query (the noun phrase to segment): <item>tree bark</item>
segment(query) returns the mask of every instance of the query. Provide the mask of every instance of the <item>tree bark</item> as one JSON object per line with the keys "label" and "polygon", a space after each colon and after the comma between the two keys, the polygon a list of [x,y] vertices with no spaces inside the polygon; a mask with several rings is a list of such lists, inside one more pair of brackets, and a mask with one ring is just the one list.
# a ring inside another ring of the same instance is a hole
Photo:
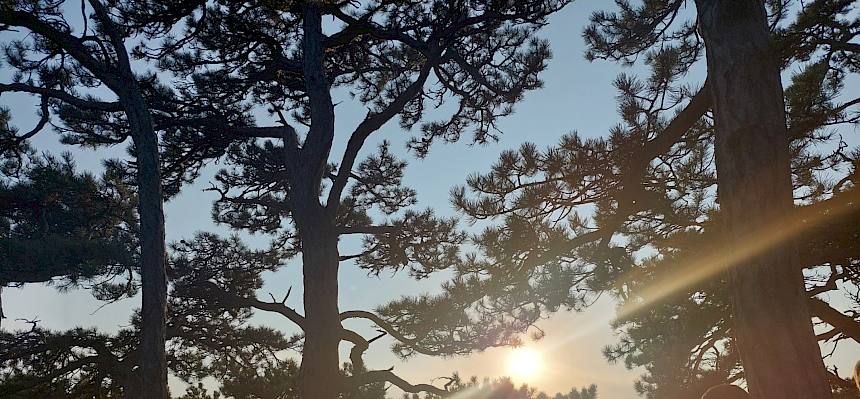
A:
{"label": "tree bark", "polygon": [[293,210],[293,219],[301,239],[303,269],[304,339],[298,384],[300,398],[337,399],[341,384],[339,352],[338,352],[342,328],[338,305],[338,272],[339,268],[338,235],[333,220],[319,201],[319,176],[313,167],[307,164],[293,163],[291,167],[291,203]]}
{"label": "tree bark", "polygon": [[300,372],[299,392],[302,398],[336,399],[340,390],[340,364],[338,351],[341,328],[338,305],[338,273],[339,263],[337,247],[337,237],[332,226],[325,226],[324,219],[302,231],[303,271],[305,323],[305,335]]}
{"label": "tree bark", "polygon": [[[727,242],[726,253],[740,250],[741,246],[764,242],[774,233],[793,208],[789,145],[778,59],[771,46],[763,2],[755,0],[696,0],[700,33],[704,38],[716,129],[715,153],[718,179],[718,194]],[[734,319],[734,332],[751,396],[757,398],[823,399],[831,396],[819,348],[815,338],[806,302],[802,272],[794,242],[790,239],[768,245],[748,258],[729,265],[732,287]]]}
{"label": "tree bark", "polygon": [[[2,18],[8,23],[26,28],[52,42],[73,58],[116,94],[128,120],[131,136],[135,146],[137,164],[138,210],[140,221],[141,278],[142,282],[141,339],[138,349],[140,369],[136,374],[141,385],[136,392],[129,392],[128,396],[159,399],[168,397],[166,360],[165,355],[165,332],[167,293],[165,232],[158,142],[150,112],[139,86],[131,64],[120,25],[113,21],[106,5],[99,1],[90,1],[95,16],[114,50],[112,59],[108,61],[92,55],[83,40],[59,29],[35,15],[15,9],[11,12],[4,9],[4,17],[9,13],[12,18]],[[102,110],[114,110],[109,104],[96,101],[73,101],[69,103],[85,109],[93,105]]]}
{"label": "tree bark", "polygon": [[142,296],[141,319],[141,335],[138,349],[140,366],[139,374],[140,388],[135,394],[142,398],[167,398],[169,394],[167,383],[167,369],[165,353],[167,297],[166,255],[165,232],[158,141],[148,107],[142,97],[133,91],[124,95],[120,95],[131,129],[136,151],[140,226]]}
{"label": "tree bark", "polygon": [[311,1],[304,4],[303,29],[303,68],[311,122],[307,136],[300,150],[288,149],[287,160],[290,173],[290,193],[293,219],[301,238],[303,264],[304,308],[305,313],[304,332],[305,336],[300,369],[299,388],[300,398],[336,399],[341,389],[340,361],[338,349],[342,330],[338,306],[338,271],[339,267],[338,234],[334,220],[334,212],[328,212],[320,201],[320,185],[327,163],[334,135],[335,117],[329,84],[325,71],[325,57],[320,6],[321,2]]}

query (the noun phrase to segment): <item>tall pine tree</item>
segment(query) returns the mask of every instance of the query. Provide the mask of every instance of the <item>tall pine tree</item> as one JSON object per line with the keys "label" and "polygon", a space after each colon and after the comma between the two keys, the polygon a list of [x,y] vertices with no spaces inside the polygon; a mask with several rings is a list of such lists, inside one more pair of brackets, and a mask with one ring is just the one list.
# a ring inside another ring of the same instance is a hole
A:
{"label": "tall pine tree", "polygon": [[[761,255],[755,245],[726,249],[727,238],[713,234],[708,246],[683,262],[655,262],[664,258],[669,259],[689,241],[668,241],[669,237],[716,229],[722,223],[714,156],[715,135],[712,117],[711,78],[701,83],[697,91],[682,83],[704,54],[705,44],[697,33],[701,20],[691,19],[683,1],[617,2],[619,12],[597,12],[584,34],[592,60],[605,59],[626,63],[643,62],[652,72],[643,80],[623,74],[615,83],[619,91],[621,122],[606,138],[584,139],[577,133],[563,137],[559,144],[544,150],[530,144],[503,154],[490,172],[469,177],[466,188],[454,190],[453,203],[474,220],[493,219],[497,221],[474,238],[480,250],[450,283],[459,288],[433,298],[439,308],[471,309],[474,321],[490,319],[526,331],[542,314],[562,308],[581,310],[600,292],[613,292],[624,305],[619,316],[623,324],[685,294],[698,305],[697,288],[725,275],[727,260],[747,261],[739,255]],[[833,184],[826,175],[845,176],[853,160],[833,128],[857,123],[857,99],[840,99],[845,80],[857,70],[857,48],[854,44],[856,19],[848,1],[819,1],[791,8],[780,2],[768,2],[768,21],[777,67],[799,69],[786,93],[786,106],[780,116],[788,121],[793,190],[797,203],[803,205],[836,196],[851,186],[851,178]],[[790,238],[777,228],[748,243],[773,243],[773,239],[798,240],[797,234],[822,226],[830,226],[851,211],[842,205],[838,217],[828,212],[813,223],[786,223]],[[629,350],[631,364],[661,365],[678,361],[656,351],[671,345],[647,345]],[[698,328],[693,315],[666,313],[663,326]],[[390,311],[420,315],[421,298],[393,303]],[[630,333],[653,334],[636,328],[636,323],[626,324]],[[817,360],[795,368],[821,369]],[[730,309],[724,301],[722,307],[709,309],[724,315]],[[650,338],[641,334],[634,339],[641,346]],[[781,388],[802,392],[805,387],[785,385]],[[815,372],[819,387],[826,377]],[[665,340],[673,340],[671,333],[660,333]],[[675,263],[682,269],[663,267]],[[806,345],[815,345],[810,334]],[[791,213],[779,221],[792,220]],[[653,329],[662,328],[655,319]]]}
{"label": "tall pine tree", "polygon": [[[230,166],[218,174],[213,189],[220,196],[213,210],[215,220],[239,230],[270,234],[284,255],[300,257],[303,274],[303,311],[294,310],[279,301],[267,302],[230,293],[228,287],[215,283],[206,284],[206,296],[225,306],[248,307],[277,312],[296,324],[303,336],[298,388],[300,397],[331,398],[372,384],[391,383],[408,392],[428,391],[445,394],[440,388],[406,382],[389,370],[366,370],[361,357],[373,340],[342,327],[343,321],[366,320],[397,340],[403,352],[414,351],[434,355],[453,354],[513,342],[508,330],[447,332],[443,335],[399,328],[397,316],[384,317],[365,310],[341,312],[338,305],[340,263],[352,260],[372,273],[405,269],[417,279],[458,263],[458,247],[465,239],[453,220],[436,217],[432,211],[411,209],[417,192],[401,184],[405,163],[394,156],[385,142],[363,160],[366,144],[383,125],[396,118],[405,130],[420,125],[420,132],[408,145],[418,156],[425,156],[435,141],[453,142],[469,131],[478,144],[495,139],[497,120],[512,113],[514,105],[529,91],[542,86],[538,76],[550,55],[547,44],[534,36],[548,15],[564,6],[568,1],[365,2],[235,2],[176,3],[172,2],[122,2],[119,9],[131,28],[149,35],[134,53],[142,58],[158,60],[158,68],[175,75],[173,89],[149,100],[158,113],[155,122],[173,126],[162,136],[166,186],[176,188],[198,176],[202,166],[218,158]],[[348,127],[344,153],[332,155],[336,139],[334,92],[350,92],[366,110],[366,116],[355,126]],[[364,236],[364,249],[358,254],[341,254],[337,243],[345,236]],[[340,342],[351,342],[351,375],[341,378]],[[437,121],[426,121],[425,113],[445,103],[452,104],[450,114]],[[268,109],[275,123],[256,122],[254,110]],[[439,327],[456,323],[455,315],[436,315]],[[170,29],[184,17],[184,30]]]}
{"label": "tall pine tree", "polygon": [[[53,114],[59,114],[68,129],[66,142],[92,145],[119,144],[131,137],[138,197],[140,264],[142,291],[142,339],[140,343],[140,381],[147,389],[145,397],[163,398],[167,397],[167,376],[164,345],[167,297],[166,256],[162,186],[157,135],[141,81],[147,79],[134,68],[125,43],[133,32],[121,26],[111,14],[108,4],[95,0],[81,4],[83,20],[75,24],[66,19],[67,1],[0,1],[0,31],[25,30],[31,34],[15,36],[6,44],[5,62],[13,71],[13,81],[0,83],[0,93],[13,92],[28,93],[39,97],[39,122],[35,128],[20,135],[4,136],[2,146],[6,152],[37,134],[47,126]],[[105,102],[98,97],[100,90],[110,92],[117,100]]]}

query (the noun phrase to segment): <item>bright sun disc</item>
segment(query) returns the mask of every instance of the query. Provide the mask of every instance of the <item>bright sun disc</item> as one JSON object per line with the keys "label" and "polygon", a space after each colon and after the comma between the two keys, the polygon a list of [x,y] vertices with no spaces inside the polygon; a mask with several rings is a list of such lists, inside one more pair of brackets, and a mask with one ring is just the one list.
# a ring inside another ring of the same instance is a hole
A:
{"label": "bright sun disc", "polygon": [[517,348],[511,353],[508,364],[508,369],[511,374],[511,377],[522,380],[530,380],[540,372],[542,364],[541,357],[537,351],[527,348]]}

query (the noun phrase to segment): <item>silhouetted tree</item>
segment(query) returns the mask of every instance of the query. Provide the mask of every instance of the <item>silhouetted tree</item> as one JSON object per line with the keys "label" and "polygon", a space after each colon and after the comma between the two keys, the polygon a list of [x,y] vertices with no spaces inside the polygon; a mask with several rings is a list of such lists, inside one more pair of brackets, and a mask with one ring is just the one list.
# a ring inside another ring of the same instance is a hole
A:
{"label": "silhouetted tree", "polygon": [[[131,137],[138,197],[139,231],[142,295],[142,331],[140,369],[139,373],[141,384],[146,387],[145,397],[162,398],[167,397],[167,376],[164,351],[167,285],[165,266],[165,239],[162,188],[160,173],[158,141],[142,81],[151,79],[135,72],[125,42],[135,32],[122,27],[111,14],[110,3],[93,0],[81,4],[83,28],[75,33],[76,26],[65,17],[71,2],[53,0],[39,1],[0,1],[0,31],[25,30],[30,34],[15,36],[5,45],[4,62],[14,72],[12,82],[0,84],[0,93],[13,92],[28,93],[39,97],[39,121],[33,129],[22,134],[5,135],[0,146],[4,151],[10,151],[48,126],[52,114],[59,114],[65,125],[64,141],[92,146],[118,144]],[[97,97],[99,90],[106,90],[116,97],[116,101],[104,101]]]}
{"label": "silhouetted tree", "polygon": [[[275,269],[280,262],[276,252],[248,249],[236,237],[224,238],[201,233],[191,241],[177,244],[171,262],[173,278],[170,293],[171,311],[167,329],[168,364],[173,375],[191,384],[189,391],[191,396],[205,378],[213,378],[220,383],[214,388],[225,397],[247,397],[270,398],[296,397],[297,363],[289,358],[287,351],[298,351],[300,337],[288,337],[273,329],[248,325],[252,313],[249,308],[226,308],[208,303],[193,292],[204,282],[215,282],[229,286],[232,294],[250,296],[263,285],[260,273]],[[34,321],[30,330],[0,333],[0,394],[4,397],[127,397],[131,391],[139,388],[134,378],[140,360],[139,347],[141,318],[139,314],[132,318],[132,325],[113,334],[99,332],[94,329],[77,328],[69,331],[52,331],[41,328]]]}
{"label": "silhouetted tree", "polygon": [[[402,325],[397,315],[358,311],[341,312],[338,307],[338,272],[340,263],[351,260],[372,273],[405,269],[417,279],[459,263],[457,248],[465,238],[451,219],[437,218],[432,211],[412,210],[416,192],[400,184],[406,163],[393,156],[386,142],[364,160],[360,159],[368,138],[395,117],[406,130],[420,124],[420,134],[410,142],[410,148],[423,157],[437,139],[451,143],[470,130],[473,142],[483,143],[496,137],[496,119],[513,113],[513,106],[528,91],[541,87],[538,77],[550,55],[547,44],[534,36],[548,15],[568,3],[563,1],[390,2],[227,2],[122,2],[120,9],[132,28],[151,36],[134,54],[158,61],[159,67],[176,75],[175,93],[150,100],[159,111],[156,124],[164,120],[176,127],[163,135],[165,181],[180,184],[195,178],[205,163],[220,158],[230,167],[220,172],[212,189],[220,195],[213,212],[216,221],[249,232],[270,234],[284,257],[302,255],[304,314],[276,301],[269,303],[231,293],[228,287],[215,283],[205,284],[204,298],[216,298],[225,306],[251,307],[277,312],[294,322],[303,333],[299,388],[301,398],[332,398],[370,384],[391,383],[405,390],[444,392],[432,386],[408,384],[389,370],[368,370],[342,379],[337,346],[344,340],[354,344],[350,358],[352,370],[365,370],[361,355],[373,341],[341,326],[344,320],[367,320],[398,341],[399,353],[454,354],[514,342],[507,329],[460,328],[457,313],[430,314],[438,328],[453,327],[443,334]],[[330,158],[335,138],[334,90],[348,91],[366,108],[367,116],[350,132],[343,155],[332,164]],[[364,248],[360,253],[340,255],[338,239],[352,235],[364,236]],[[452,102],[452,112],[440,121],[424,122],[426,110]],[[279,121],[277,126],[265,127],[254,120],[252,111],[264,107]],[[185,18],[183,31],[170,30],[178,19]],[[331,26],[323,27],[323,19],[332,18]]]}
{"label": "silhouetted tree", "polygon": [[[645,80],[623,75],[616,80],[622,122],[606,138],[584,139],[577,134],[565,135],[559,144],[542,150],[531,144],[503,154],[489,173],[469,177],[466,188],[454,189],[453,203],[474,220],[497,219],[474,239],[480,250],[451,280],[459,289],[433,298],[439,308],[470,309],[478,320],[516,321],[518,327],[530,326],[542,314],[562,308],[581,310],[600,292],[611,291],[625,306],[620,309],[620,322],[640,345],[654,336],[667,346],[629,347],[631,365],[646,364],[667,370],[696,359],[679,349],[688,344],[669,333],[668,327],[690,332],[688,338],[707,333],[710,322],[697,320],[698,289],[706,284],[718,284],[726,269],[724,256],[757,255],[755,245],[725,249],[728,239],[713,232],[722,221],[716,191],[719,186],[714,165],[714,132],[711,114],[710,79],[696,92],[678,83],[703,55],[704,45],[697,33],[697,20],[684,21],[683,1],[656,1],[637,5],[619,1],[620,12],[599,12],[592,16],[593,23],[585,32],[590,58],[634,63],[640,57],[652,72]],[[798,70],[785,92],[794,196],[803,205],[830,198],[852,186],[849,178],[833,184],[827,175],[845,176],[845,166],[854,161],[832,127],[857,122],[857,98],[840,103],[838,98],[848,75],[857,72],[857,47],[851,43],[856,35],[848,1],[823,1],[804,4],[793,19],[780,2],[769,2],[769,23],[783,67],[792,66]],[[636,330],[635,318],[680,297],[689,302],[686,312],[666,313],[649,325],[652,331]],[[819,225],[830,226],[848,210],[841,210],[838,217],[826,212],[813,223],[786,222],[792,238]],[[692,243],[684,238],[708,231],[707,245],[683,262],[671,261],[677,251]],[[704,311],[726,315],[728,302],[704,305]],[[774,228],[751,244],[787,230]],[[678,344],[678,351],[666,351],[672,344]],[[649,335],[656,331],[668,331],[662,336]],[[417,302],[398,305],[414,308]],[[673,382],[662,380],[668,390]]]}
{"label": "silhouetted tree", "polygon": [[[744,374],[733,338],[733,321],[728,280],[724,275],[714,279],[692,285],[641,312],[629,313],[615,322],[615,326],[624,329],[621,342],[604,350],[611,361],[622,360],[629,366],[644,366],[649,372],[637,385],[637,390],[649,397],[698,397],[710,386],[743,378]],[[831,328],[817,336],[818,341],[835,345],[841,340],[859,340],[860,322],[855,316],[856,301],[852,290],[859,284],[856,274],[860,253],[852,242],[858,238],[858,197],[855,189],[835,193],[831,199],[797,209],[791,217],[811,225],[796,237],[800,245],[799,258],[806,268],[807,302],[813,315]],[[702,259],[721,240],[713,223],[704,223],[702,231],[678,231],[651,242],[661,255],[642,262],[622,282],[626,292],[621,306],[635,303],[648,294],[652,284],[682,273],[686,264]],[[846,315],[818,297],[832,301],[838,298],[850,299],[851,309]],[[854,387],[835,374],[835,369],[829,377],[835,392]],[[841,217],[824,224],[815,224],[823,217],[836,212]]]}

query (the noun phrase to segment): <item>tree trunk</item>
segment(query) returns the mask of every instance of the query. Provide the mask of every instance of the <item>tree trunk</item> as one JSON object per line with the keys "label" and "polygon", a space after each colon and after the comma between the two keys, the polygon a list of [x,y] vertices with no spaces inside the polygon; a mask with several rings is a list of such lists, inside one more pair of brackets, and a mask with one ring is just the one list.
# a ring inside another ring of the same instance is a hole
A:
{"label": "tree trunk", "polygon": [[[716,130],[716,158],[720,207],[726,236],[730,238],[726,253],[741,252],[745,245],[762,243],[774,234],[793,207],[789,146],[778,60],[771,47],[764,4],[759,0],[696,0],[699,25],[705,43]],[[732,287],[734,318],[734,332],[751,396],[757,398],[823,399],[831,397],[820,352],[813,330],[804,292],[803,277],[794,242],[789,239],[767,245],[751,256],[729,265]]]}
{"label": "tree trunk", "polygon": [[305,337],[300,371],[299,390],[301,398],[336,399],[340,390],[340,365],[338,348],[342,329],[338,306],[338,277],[339,259],[337,245],[337,236],[333,227],[323,215],[320,206],[320,217],[311,219],[308,228],[300,228],[302,243],[305,325]]}
{"label": "tree trunk", "polygon": [[303,38],[303,68],[311,123],[304,143],[299,151],[288,149],[287,159],[289,164],[292,215],[301,239],[303,270],[305,324],[304,329],[305,334],[299,382],[300,398],[337,399],[341,386],[340,366],[338,349],[342,332],[338,305],[338,271],[339,267],[338,236],[334,221],[334,215],[330,214],[320,202],[320,185],[326,168],[334,134],[335,117],[328,80],[325,74],[325,49],[320,6],[323,2],[312,1],[304,3]]}
{"label": "tree trunk", "polygon": [[140,365],[139,375],[140,389],[136,394],[143,398],[168,398],[166,358],[165,354],[167,295],[166,255],[165,232],[159,156],[157,138],[149,111],[143,99],[136,93],[121,97],[131,127],[136,153],[140,227],[142,297],[141,318],[141,339],[138,349]]}

